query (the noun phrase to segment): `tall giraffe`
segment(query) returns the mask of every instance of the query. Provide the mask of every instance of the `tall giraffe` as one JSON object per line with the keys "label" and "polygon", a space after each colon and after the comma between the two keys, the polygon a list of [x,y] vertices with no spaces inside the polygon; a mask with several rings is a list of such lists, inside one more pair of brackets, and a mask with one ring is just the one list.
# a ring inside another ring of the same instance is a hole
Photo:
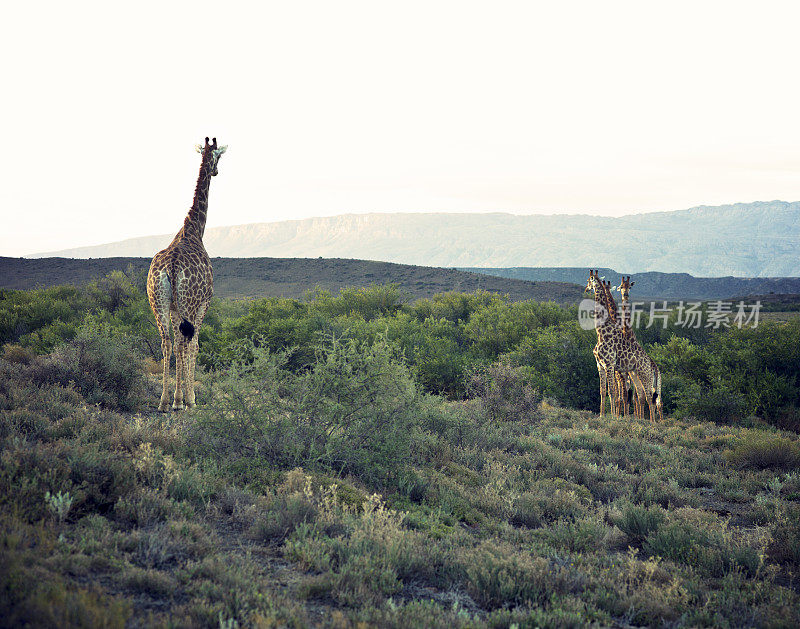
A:
{"label": "tall giraffe", "polygon": [[[635,284],[635,281],[631,281],[630,276],[623,276],[619,285],[613,289],[620,292],[621,296],[622,318],[625,332],[636,345],[641,346],[633,331],[629,301],[629,295],[631,287]],[[661,378],[659,368],[653,359],[649,357],[654,381],[650,383],[655,399],[656,408],[660,419],[663,420],[663,406],[661,392]],[[636,395],[634,399],[636,417],[644,418],[644,406],[646,391],[644,386],[635,384],[636,391]]]}
{"label": "tall giraffe", "polygon": [[[620,306],[621,318],[621,324],[625,335],[636,340],[632,330],[631,314],[628,297],[630,288],[635,282],[630,282],[630,276],[626,278],[623,276],[620,286],[612,289],[621,291],[622,297]],[[629,399],[628,392],[632,386],[634,392],[633,398],[634,406],[634,414],[638,417],[643,417],[643,411],[640,405],[643,403],[638,394],[640,389],[637,385],[632,374],[625,376],[621,374],[617,377],[620,390],[625,392],[624,396],[624,410],[623,415],[627,415],[629,408]],[[623,285],[625,288],[623,293]]]}
{"label": "tall giraffe", "polygon": [[593,351],[597,365],[600,384],[600,413],[602,417],[605,413],[606,396],[611,398],[611,413],[616,414],[618,403],[618,398],[616,390],[616,374],[608,372],[610,367],[601,357],[599,351],[602,345],[608,342],[618,332],[618,325],[615,310],[612,310],[612,304],[608,302],[603,286],[603,280],[599,279],[598,270],[591,270],[584,293],[593,291],[595,303],[595,327],[598,337],[598,341]]}
{"label": "tall giraffe", "polygon": [[178,410],[195,407],[194,379],[196,358],[199,350],[197,334],[213,294],[213,277],[211,263],[202,241],[207,217],[208,196],[211,177],[218,174],[217,166],[219,158],[227,150],[226,146],[217,146],[216,137],[210,144],[207,136],[204,145],[195,146],[202,157],[193,203],[182,227],[169,246],[154,256],[148,273],[147,292],[161,338],[163,361],[162,393],[158,410],[164,412],[169,410],[168,386],[172,345],[169,331],[170,319],[172,323],[176,364],[176,383],[172,408]]}
{"label": "tall giraffe", "polygon": [[[598,344],[596,357],[598,356],[605,366],[607,371],[615,378],[617,372],[632,375],[634,384],[640,389],[639,396],[644,395],[648,404],[651,422],[655,420],[656,402],[660,381],[656,376],[653,362],[635,338],[626,335],[622,326],[612,326],[611,334],[603,338],[603,343]],[[610,282],[605,283],[601,282],[600,286],[605,295],[605,302],[610,311],[616,313],[616,304],[611,293]]]}

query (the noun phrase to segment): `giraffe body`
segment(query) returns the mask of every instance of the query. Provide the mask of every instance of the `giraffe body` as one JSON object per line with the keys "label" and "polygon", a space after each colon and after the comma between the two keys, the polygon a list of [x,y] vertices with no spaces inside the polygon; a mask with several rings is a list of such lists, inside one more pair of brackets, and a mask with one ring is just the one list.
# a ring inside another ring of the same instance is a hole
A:
{"label": "giraffe body", "polygon": [[[217,161],[227,147],[217,147],[216,138],[211,145],[206,137],[205,147],[198,145],[197,150],[203,155],[192,207],[181,229],[168,247],[156,254],[152,260],[147,279],[147,294],[161,338],[163,359],[162,393],[158,409],[163,412],[169,410],[169,395],[168,391],[171,354],[174,348],[176,364],[176,382],[172,408],[176,410],[195,407],[194,377],[196,358],[199,350],[198,333],[213,294],[213,274],[210,260],[202,241],[206,221],[210,178],[217,174]],[[172,327],[174,341],[169,340]]]}

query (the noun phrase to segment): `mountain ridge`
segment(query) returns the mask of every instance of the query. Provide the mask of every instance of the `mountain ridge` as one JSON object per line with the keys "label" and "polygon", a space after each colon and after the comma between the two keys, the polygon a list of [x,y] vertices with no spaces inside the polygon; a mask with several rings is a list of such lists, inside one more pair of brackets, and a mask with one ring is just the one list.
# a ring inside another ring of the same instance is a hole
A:
{"label": "mountain ridge", "polygon": [[[308,258],[213,258],[216,296],[226,298],[285,297],[299,298],[317,287],[337,292],[343,287],[394,283],[413,299],[432,296],[437,293],[453,290],[468,292],[479,290],[507,294],[513,301],[526,299],[553,300],[563,304],[573,304],[580,301],[587,276],[587,268],[441,268],[354,259]],[[704,278],[682,273],[647,272],[631,275],[635,283],[634,298],[638,300],[661,299],[677,300],[750,299],[760,295],[766,300],[780,295],[789,296],[793,304],[800,293],[800,278]],[[25,290],[67,284],[82,285],[116,270],[144,273],[149,267],[151,258],[42,258],[32,259],[0,257],[0,288]],[[613,269],[600,267],[600,274],[616,284],[622,274]]]}
{"label": "mountain ridge", "polygon": [[[364,260],[305,258],[220,258],[212,258],[214,273],[214,293],[216,297],[240,299],[271,297],[301,298],[318,288],[337,293],[343,288],[372,285],[394,284],[411,299],[425,298],[447,291],[471,292],[480,290],[507,295],[513,301],[532,299],[539,301],[555,301],[562,304],[578,303],[583,287],[563,282],[531,281],[439,268]],[[116,270],[125,272],[142,282],[151,262],[150,258],[121,257],[86,259],[62,258],[41,258],[33,259],[0,257],[0,289],[24,290],[62,285],[84,285]]]}
{"label": "mountain ridge", "polygon": [[[207,228],[205,242],[209,255],[223,257],[339,257],[441,267],[607,267],[623,269],[626,274],[653,271],[682,272],[697,276],[781,277],[800,276],[800,202],[769,201],[715,206],[704,205],[682,210],[606,217],[581,214],[521,215],[498,212],[484,214],[428,213],[354,214]],[[151,256],[169,243],[174,233],[32,255],[27,257],[74,257]]]}

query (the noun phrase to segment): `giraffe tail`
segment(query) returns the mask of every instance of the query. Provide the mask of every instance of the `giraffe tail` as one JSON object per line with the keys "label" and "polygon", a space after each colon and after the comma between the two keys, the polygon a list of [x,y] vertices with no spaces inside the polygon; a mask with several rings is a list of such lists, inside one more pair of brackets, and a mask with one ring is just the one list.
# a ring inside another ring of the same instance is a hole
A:
{"label": "giraffe tail", "polygon": [[182,320],[178,328],[187,341],[191,341],[195,333],[195,327],[188,319],[185,315],[178,297],[177,282],[177,276],[174,271],[174,267],[173,267],[170,274],[171,278],[175,278],[175,281],[171,281],[172,298],[178,313]]}
{"label": "giraffe tail", "polygon": [[661,378],[660,371],[654,364],[655,370],[653,385],[653,391],[652,393],[653,397],[653,401],[658,408],[662,408],[661,385]]}
{"label": "giraffe tail", "polygon": [[184,318],[179,326],[179,330],[184,336],[188,341],[191,341],[195,333],[195,328],[193,324]]}

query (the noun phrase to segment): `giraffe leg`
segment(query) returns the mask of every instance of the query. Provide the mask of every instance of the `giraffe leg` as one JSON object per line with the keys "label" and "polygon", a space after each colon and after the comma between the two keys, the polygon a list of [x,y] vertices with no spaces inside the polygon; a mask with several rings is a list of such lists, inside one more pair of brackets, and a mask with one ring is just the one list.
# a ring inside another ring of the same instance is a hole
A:
{"label": "giraffe leg", "polygon": [[613,366],[610,370],[610,374],[607,374],[607,379],[609,390],[609,398],[611,410],[610,411],[613,416],[617,413],[616,396],[616,382],[617,374],[616,370]]}
{"label": "giraffe leg", "polygon": [[652,392],[653,373],[647,373],[642,377],[640,379],[642,384],[643,394],[646,399],[649,411],[650,422],[655,422],[656,408]]}
{"label": "giraffe leg", "polygon": [[625,416],[629,415],[630,409],[630,397],[629,380],[627,375],[623,375],[621,380],[622,392],[622,397],[623,405],[622,416]]}
{"label": "giraffe leg", "polygon": [[170,363],[172,348],[172,344],[169,335],[167,326],[156,318],[161,338],[161,346],[163,361],[162,386],[162,392],[158,408],[159,412],[167,412],[169,409],[169,385]]}
{"label": "giraffe leg", "polygon": [[185,396],[186,408],[189,409],[196,407],[194,386],[195,370],[195,361],[199,349],[196,336],[189,343],[187,347],[187,363],[185,385]]}
{"label": "giraffe leg", "polygon": [[600,415],[602,418],[605,414],[605,406],[607,391],[607,375],[605,369],[599,370],[600,380]]}
{"label": "giraffe leg", "polygon": [[655,404],[653,403],[652,399],[648,398],[648,404],[650,419],[651,422],[655,422],[656,416],[655,408]]}
{"label": "giraffe leg", "polygon": [[175,338],[174,347],[176,359],[176,378],[175,389],[172,408],[175,410],[182,410],[184,407],[184,390],[185,370],[186,354],[187,344],[185,338],[179,329],[179,318],[176,312],[171,312],[172,318],[174,338]]}
{"label": "giraffe leg", "polygon": [[637,415],[640,419],[644,419],[645,415],[644,414],[645,400],[646,394],[644,386],[641,382],[637,376],[637,397],[638,415]]}
{"label": "giraffe leg", "polygon": [[175,351],[176,355],[176,383],[174,397],[172,406],[173,410],[182,410],[185,408],[184,399],[184,385],[186,378],[186,369],[187,347],[185,342],[179,341],[176,345]]}
{"label": "giraffe leg", "polygon": [[193,408],[196,406],[194,385],[195,387],[195,375],[196,359],[199,352],[199,330],[208,307],[208,302],[201,305],[195,316],[195,333],[192,340],[189,344],[186,385],[186,408]]}
{"label": "giraffe leg", "polygon": [[661,392],[661,379],[660,372],[656,366],[654,374],[655,403],[659,418],[659,420],[663,422],[663,400]]}
{"label": "giraffe leg", "polygon": [[162,393],[158,409],[161,413],[169,410],[169,394],[168,390],[169,384],[170,362],[173,345],[170,339],[169,329],[170,325],[170,309],[171,289],[167,272],[151,268],[148,274],[147,290],[148,300],[154,315],[156,325],[160,334],[163,365],[162,382]]}

